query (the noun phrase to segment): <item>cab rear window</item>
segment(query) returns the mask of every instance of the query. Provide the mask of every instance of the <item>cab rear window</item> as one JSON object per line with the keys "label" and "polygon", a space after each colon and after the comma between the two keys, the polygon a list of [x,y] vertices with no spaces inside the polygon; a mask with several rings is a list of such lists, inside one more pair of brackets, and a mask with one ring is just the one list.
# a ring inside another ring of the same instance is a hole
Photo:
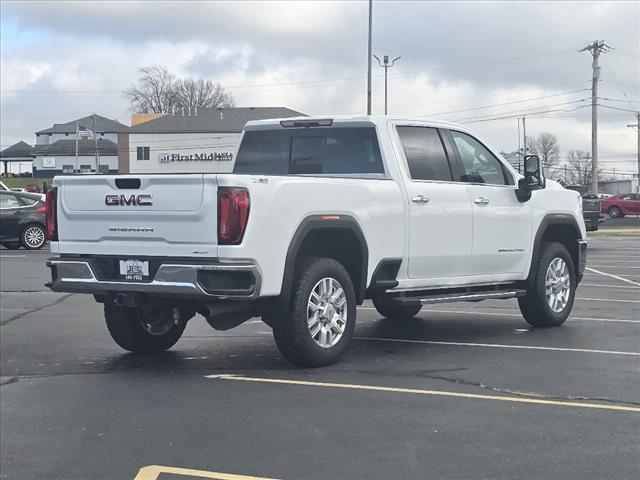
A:
{"label": "cab rear window", "polygon": [[384,176],[384,170],[375,129],[371,127],[355,127],[345,128],[334,127],[328,128],[285,130],[263,130],[247,131],[244,136],[237,157],[233,172],[243,174],[282,175],[319,175],[338,176],[347,175]]}

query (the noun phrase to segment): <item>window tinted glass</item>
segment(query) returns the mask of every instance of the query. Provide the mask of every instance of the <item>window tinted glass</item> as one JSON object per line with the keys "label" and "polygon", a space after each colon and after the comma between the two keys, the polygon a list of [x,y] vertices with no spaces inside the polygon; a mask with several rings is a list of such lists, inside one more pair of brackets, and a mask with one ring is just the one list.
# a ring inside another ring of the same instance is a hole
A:
{"label": "window tinted glass", "polygon": [[397,128],[409,167],[411,178],[418,180],[434,180],[451,181],[452,177],[444,147],[436,129],[432,128],[406,126]]}
{"label": "window tinted glass", "polygon": [[364,174],[385,174],[374,127],[353,127],[351,128],[341,128],[249,131],[245,133],[234,165],[234,173],[265,174],[281,175],[292,174],[335,175]]}
{"label": "window tinted glass", "polygon": [[0,192],[0,208],[18,208],[20,205],[18,199],[14,195],[2,192],[1,194]]}
{"label": "window tinted glass", "polygon": [[499,160],[474,138],[461,132],[451,131],[452,136],[460,155],[464,172],[458,181],[467,182],[504,185],[509,183],[502,166]]}

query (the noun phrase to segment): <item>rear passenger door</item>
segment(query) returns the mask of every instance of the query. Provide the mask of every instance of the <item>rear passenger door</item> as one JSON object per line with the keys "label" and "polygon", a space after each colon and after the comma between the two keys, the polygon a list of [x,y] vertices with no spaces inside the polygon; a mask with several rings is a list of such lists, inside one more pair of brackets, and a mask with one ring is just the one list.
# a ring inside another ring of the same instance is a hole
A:
{"label": "rear passenger door", "polygon": [[525,269],[529,256],[530,241],[532,233],[532,217],[531,202],[520,202],[515,195],[515,178],[496,156],[478,140],[467,133],[451,130],[448,134],[454,155],[457,159],[458,170],[455,179],[464,185],[473,208],[473,249],[466,273],[475,277],[493,276],[502,277],[490,279],[496,281],[514,279]]}
{"label": "rear passenger door", "polygon": [[415,279],[443,279],[462,275],[465,269],[471,253],[472,233],[472,209],[466,190],[466,185],[452,182],[452,172],[440,133],[437,128],[409,125],[397,125],[396,129],[406,160],[406,172],[405,183],[408,196],[409,224],[409,244],[408,277]]}

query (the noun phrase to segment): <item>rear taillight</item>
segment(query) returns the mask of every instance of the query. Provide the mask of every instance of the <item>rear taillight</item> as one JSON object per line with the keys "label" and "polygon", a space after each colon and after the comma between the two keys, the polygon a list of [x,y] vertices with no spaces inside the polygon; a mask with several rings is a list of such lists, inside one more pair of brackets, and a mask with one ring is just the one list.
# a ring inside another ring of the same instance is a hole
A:
{"label": "rear taillight", "polygon": [[218,241],[220,245],[236,245],[241,244],[247,224],[250,206],[250,199],[248,190],[244,188],[234,187],[219,187],[218,192]]}
{"label": "rear taillight", "polygon": [[46,214],[47,209],[46,206],[43,206],[38,208],[35,210],[39,213],[43,213]]}
{"label": "rear taillight", "polygon": [[53,187],[46,191],[46,199],[45,212],[47,235],[50,241],[58,241],[57,220],[57,188]]}

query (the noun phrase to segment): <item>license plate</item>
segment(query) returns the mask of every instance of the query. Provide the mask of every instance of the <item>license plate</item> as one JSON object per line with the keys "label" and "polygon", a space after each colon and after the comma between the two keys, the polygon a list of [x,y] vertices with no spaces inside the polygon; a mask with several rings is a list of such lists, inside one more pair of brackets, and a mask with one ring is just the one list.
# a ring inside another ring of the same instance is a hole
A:
{"label": "license plate", "polygon": [[120,273],[125,279],[130,280],[135,280],[140,281],[144,279],[149,276],[149,262],[133,259],[129,259],[127,260],[120,260],[119,264],[120,266]]}

